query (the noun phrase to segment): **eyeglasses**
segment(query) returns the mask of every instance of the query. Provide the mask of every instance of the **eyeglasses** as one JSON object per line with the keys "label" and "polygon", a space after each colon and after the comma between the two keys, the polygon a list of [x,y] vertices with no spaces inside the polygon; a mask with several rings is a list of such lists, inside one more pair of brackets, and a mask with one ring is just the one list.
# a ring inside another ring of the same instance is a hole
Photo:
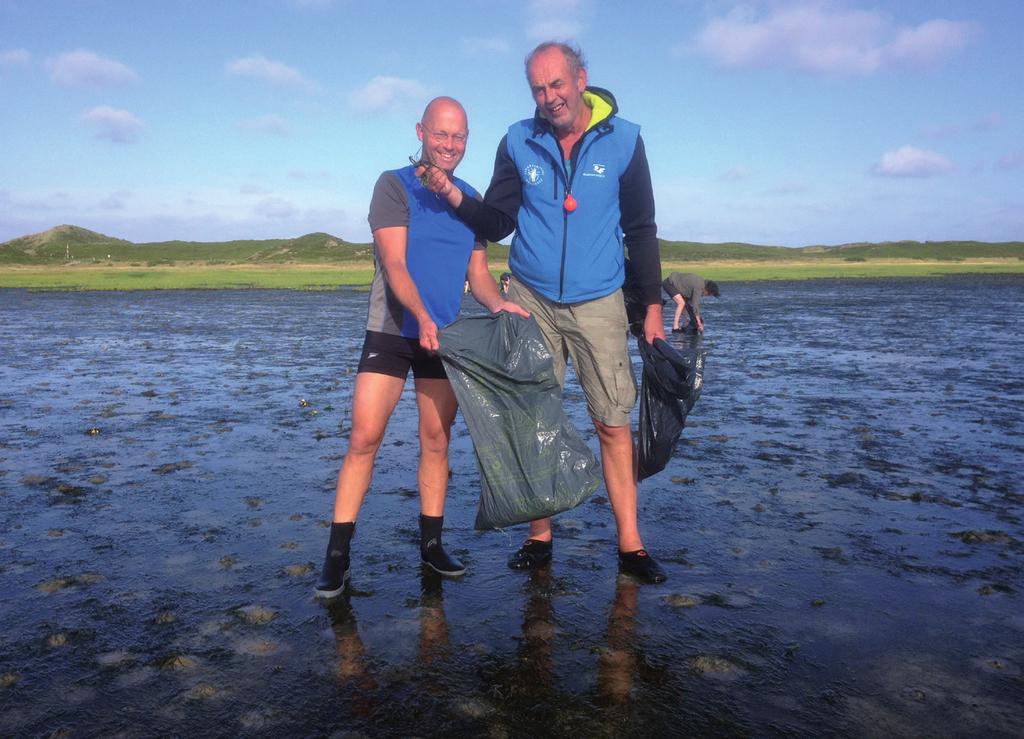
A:
{"label": "eyeglasses", "polygon": [[454,144],[461,145],[466,143],[469,134],[457,133],[452,134],[444,131],[432,131],[423,126],[423,129],[429,136],[434,143],[442,144],[451,139]]}

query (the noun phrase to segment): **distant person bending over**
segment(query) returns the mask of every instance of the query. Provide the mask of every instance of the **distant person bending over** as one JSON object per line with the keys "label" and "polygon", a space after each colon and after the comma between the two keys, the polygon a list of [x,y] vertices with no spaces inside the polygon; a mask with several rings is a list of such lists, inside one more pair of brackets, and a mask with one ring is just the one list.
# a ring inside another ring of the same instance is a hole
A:
{"label": "distant person bending over", "polygon": [[706,280],[697,274],[673,272],[662,283],[663,288],[676,304],[673,322],[673,333],[682,333],[686,328],[679,325],[684,309],[688,314],[690,323],[695,327],[697,333],[703,333],[704,327],[700,307],[702,297],[719,297],[720,293],[719,287],[714,281]]}
{"label": "distant person bending over", "polygon": [[[619,117],[615,97],[606,90],[587,86],[587,71],[580,50],[562,43],[544,42],[526,58],[526,76],[535,107],[534,116],[511,125],[498,147],[492,179],[483,203],[465,197],[441,178],[431,178],[429,186],[447,199],[461,218],[487,239],[497,242],[515,230],[509,256],[511,275],[509,297],[533,313],[553,355],[555,374],[562,381],[570,357],[585,395],[600,445],[603,473],[617,528],[619,569],[647,582],[663,582],[667,574],[644,547],[637,521],[637,485],[630,414],[638,395],[628,348],[628,324],[622,289],[625,280],[624,245],[645,311],[643,327],[646,342],[665,337],[660,291],[661,271],[653,192],[644,145],[637,125]],[[531,521],[529,537],[508,563],[513,569],[531,569],[545,565],[553,557],[550,518]]]}
{"label": "distant person bending over", "polygon": [[[358,512],[370,484],[375,459],[389,419],[398,402],[411,367],[419,416],[420,455],[418,473],[422,562],[443,575],[455,577],[466,572],[463,564],[443,550],[441,539],[448,473],[448,446],[457,403],[438,355],[438,330],[457,318],[466,276],[477,301],[493,312],[505,310],[526,316],[524,309],[503,299],[488,269],[486,251],[471,229],[452,216],[451,207],[421,184],[414,165],[383,173],[377,181],[370,206],[369,219],[375,246],[375,273],[369,297],[367,329],[355,383],[349,444],[338,478],[330,537],[316,595],[329,598],[341,594],[350,575],[350,545]],[[479,197],[469,185],[451,175],[464,156],[468,131],[465,109],[453,98],[439,97],[429,103],[416,130],[428,168],[471,197]]]}

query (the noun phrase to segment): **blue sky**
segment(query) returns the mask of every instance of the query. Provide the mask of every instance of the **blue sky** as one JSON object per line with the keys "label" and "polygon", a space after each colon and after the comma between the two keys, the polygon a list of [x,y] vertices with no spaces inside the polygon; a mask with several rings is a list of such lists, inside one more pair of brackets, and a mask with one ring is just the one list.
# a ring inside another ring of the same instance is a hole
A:
{"label": "blue sky", "polygon": [[905,239],[1024,240],[1024,3],[1012,0],[864,2],[859,0],[639,1],[571,0],[408,2],[341,0],[0,0],[0,241],[68,222],[132,241],[291,237],[322,230],[352,241],[369,241],[366,213],[374,181],[382,170],[402,166],[418,148],[414,126],[428,98],[443,93],[460,99],[468,109],[471,133],[460,176],[484,190],[497,144],[508,125],[534,111],[523,73],[522,58],[536,43],[551,38],[578,41],[588,58],[590,82],[614,92],[622,115],[641,125],[651,164],[661,237],[674,240],[737,241],[791,246]]}

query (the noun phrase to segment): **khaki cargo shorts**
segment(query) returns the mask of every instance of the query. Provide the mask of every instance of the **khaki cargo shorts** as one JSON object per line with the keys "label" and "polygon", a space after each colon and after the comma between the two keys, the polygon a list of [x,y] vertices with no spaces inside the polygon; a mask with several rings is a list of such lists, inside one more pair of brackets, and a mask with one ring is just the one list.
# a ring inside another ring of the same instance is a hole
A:
{"label": "khaki cargo shorts", "polygon": [[531,290],[513,277],[506,298],[519,304],[534,316],[548,345],[552,350],[555,374],[560,384],[564,383],[567,361],[570,357],[586,398],[588,411],[593,418],[609,426],[629,426],[630,413],[636,401],[637,385],[628,351],[628,323],[621,289],[605,297],[574,304],[557,304]]}

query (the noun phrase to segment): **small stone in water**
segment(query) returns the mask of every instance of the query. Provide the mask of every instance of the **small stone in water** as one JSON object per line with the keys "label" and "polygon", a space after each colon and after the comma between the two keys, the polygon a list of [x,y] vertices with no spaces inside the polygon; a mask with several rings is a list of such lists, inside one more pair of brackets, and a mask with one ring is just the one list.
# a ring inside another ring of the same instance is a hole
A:
{"label": "small stone in water", "polygon": [[701,599],[691,595],[681,594],[676,593],[664,597],[663,602],[667,605],[674,608],[690,608],[695,607],[701,604]]}

